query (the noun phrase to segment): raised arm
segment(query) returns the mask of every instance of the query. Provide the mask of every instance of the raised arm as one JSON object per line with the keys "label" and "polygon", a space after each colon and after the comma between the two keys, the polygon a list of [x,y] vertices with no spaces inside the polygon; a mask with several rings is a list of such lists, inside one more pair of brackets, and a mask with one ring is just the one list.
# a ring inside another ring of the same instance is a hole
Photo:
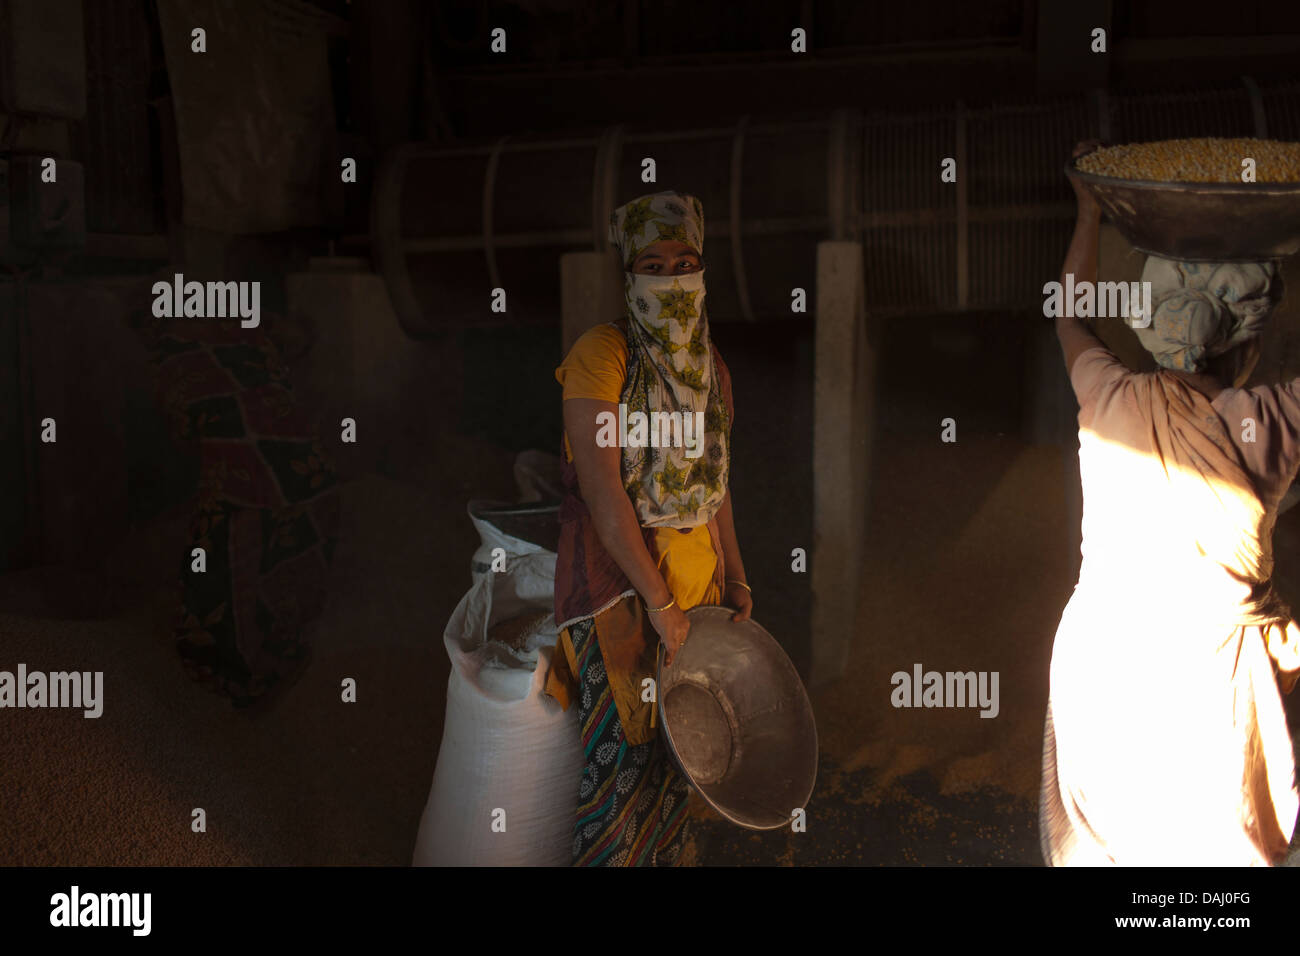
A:
{"label": "raised arm", "polygon": [[[1083,282],[1093,283],[1097,282],[1097,258],[1101,210],[1095,199],[1085,186],[1071,179],[1077,198],[1078,210],[1074,232],[1063,265],[1060,280],[1064,288],[1066,274],[1073,274],[1075,286]],[[1062,314],[1055,319],[1055,327],[1064,355],[1067,373],[1072,370],[1076,359],[1086,350],[1104,345],[1083,320]],[[1093,143],[1080,143],[1073,153],[1077,156],[1093,147]]]}
{"label": "raised arm", "polygon": [[[601,447],[597,442],[597,416],[604,412],[617,415],[617,406],[612,402],[574,397],[563,402],[563,417],[582,496],[591,513],[596,532],[602,544],[650,608],[662,608],[674,598],[646,545],[636,513],[621,481],[621,451],[617,446]],[[671,608],[649,614],[650,621],[665,643],[669,663],[689,630],[689,620],[675,604]]]}

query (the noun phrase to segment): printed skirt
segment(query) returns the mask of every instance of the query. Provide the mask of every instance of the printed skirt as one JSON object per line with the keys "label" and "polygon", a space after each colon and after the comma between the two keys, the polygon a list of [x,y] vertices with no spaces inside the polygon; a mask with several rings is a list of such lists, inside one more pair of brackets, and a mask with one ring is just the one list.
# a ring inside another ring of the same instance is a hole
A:
{"label": "printed skirt", "polygon": [[607,676],[593,618],[589,618],[569,626],[579,670],[579,714],[586,764],[581,779],[572,859],[575,866],[672,866],[678,862],[687,838],[689,784],[673,763],[665,744],[658,735],[646,743],[629,747]]}

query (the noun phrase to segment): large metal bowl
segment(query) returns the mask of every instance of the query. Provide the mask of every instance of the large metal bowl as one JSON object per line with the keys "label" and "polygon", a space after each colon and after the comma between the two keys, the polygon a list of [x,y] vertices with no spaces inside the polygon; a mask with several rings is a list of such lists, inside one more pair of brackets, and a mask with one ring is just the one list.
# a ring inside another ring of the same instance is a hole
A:
{"label": "large metal bowl", "polygon": [[1122,179],[1090,173],[1076,168],[1079,156],[1064,167],[1067,176],[1086,185],[1121,234],[1139,251],[1170,259],[1188,261],[1243,262],[1278,259],[1300,252],[1300,183],[1171,183]]}
{"label": "large metal bowl", "polygon": [[755,621],[731,622],[732,609],[704,605],[686,613],[691,623],[690,635],[670,666],[660,665],[658,676],[658,711],[671,754],[692,785],[713,808],[737,825],[756,830],[770,830],[790,824],[795,809],[806,809],[817,776],[818,742],[811,704],[796,669],[775,639]]}

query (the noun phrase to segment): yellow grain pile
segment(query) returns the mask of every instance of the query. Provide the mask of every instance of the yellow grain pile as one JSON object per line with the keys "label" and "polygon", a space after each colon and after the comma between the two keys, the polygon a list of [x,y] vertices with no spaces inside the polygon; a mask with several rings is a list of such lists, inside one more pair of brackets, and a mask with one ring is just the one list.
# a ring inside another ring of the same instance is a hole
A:
{"label": "yellow grain pile", "polygon": [[1101,148],[1079,159],[1076,164],[1081,171],[1122,179],[1166,182],[1243,183],[1244,159],[1254,159],[1254,181],[1261,183],[1283,183],[1300,182],[1300,143],[1246,138],[1195,138],[1128,144]]}

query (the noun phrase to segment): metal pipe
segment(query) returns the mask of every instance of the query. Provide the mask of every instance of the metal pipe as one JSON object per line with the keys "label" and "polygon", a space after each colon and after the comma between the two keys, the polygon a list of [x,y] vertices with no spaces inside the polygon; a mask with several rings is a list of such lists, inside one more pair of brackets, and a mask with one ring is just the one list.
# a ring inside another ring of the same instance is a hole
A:
{"label": "metal pipe", "polygon": [[957,171],[957,247],[956,264],[957,304],[960,309],[967,309],[969,301],[969,228],[968,183],[969,170],[967,161],[966,122],[964,103],[960,100],[956,104],[955,121],[955,136],[956,142],[955,155]]}
{"label": "metal pipe", "polygon": [[742,247],[743,241],[741,226],[741,192],[745,135],[748,115],[740,117],[733,134],[730,166],[729,227],[731,255],[741,313],[746,321],[754,321],[754,316],[750,300]]}
{"label": "metal pipe", "polygon": [[1103,88],[1094,89],[1094,102],[1096,106],[1098,138],[1104,143],[1111,143],[1112,129],[1110,102],[1107,90]]}
{"label": "metal pipe", "polygon": [[[622,136],[622,142],[632,144],[671,142],[690,142],[710,139],[729,138],[734,134],[735,126],[705,128],[666,132],[645,132]],[[506,151],[511,153],[590,149],[599,145],[600,136],[572,139],[538,140],[515,140]],[[431,158],[479,156],[490,156],[500,144],[455,146],[428,144],[408,144],[405,148],[411,148],[417,155],[411,158]],[[829,125],[825,120],[792,121],[787,122],[750,124],[750,132],[779,134],[824,129]]]}
{"label": "metal pipe", "polygon": [[[516,248],[541,248],[571,245],[582,245],[591,239],[591,231],[585,227],[553,230],[540,230],[526,233],[496,234],[491,238],[495,249]],[[744,233],[749,236],[786,234],[798,232],[824,232],[830,222],[824,214],[805,217],[789,217],[760,220],[747,220],[744,225]],[[411,239],[401,242],[401,249],[408,253],[428,253],[481,250],[486,246],[483,235]],[[709,227],[709,236],[717,238],[730,238],[732,234],[729,224],[717,224]],[[369,241],[366,236],[345,237],[344,244],[359,244]],[[924,221],[917,217],[916,222]]]}
{"label": "metal pipe", "polygon": [[600,252],[608,246],[609,219],[612,214],[616,200],[617,176],[622,149],[622,126],[614,126],[604,131],[598,143],[593,174],[592,207],[592,235],[593,251]]}
{"label": "metal pipe", "polygon": [[1260,139],[1268,139],[1268,129],[1264,105],[1261,92],[1257,84],[1251,76],[1243,76],[1242,80],[1249,96],[1254,124],[1255,136]]}
{"label": "metal pipe", "polygon": [[482,205],[483,229],[483,245],[492,289],[503,288],[497,263],[493,238],[493,207],[496,177],[501,151],[509,137],[505,135],[498,140],[489,157],[485,172]]}
{"label": "metal pipe", "polygon": [[[936,208],[874,213],[851,213],[845,217],[845,228],[851,235],[855,230],[947,224],[956,222],[956,211]],[[970,208],[966,217],[970,223],[1006,222],[1045,219],[1068,219],[1074,216],[1073,207],[1062,203],[1039,203],[1010,206]],[[584,244],[592,238],[589,229],[572,228],[496,235],[491,239],[495,248],[540,248]],[[744,232],[746,236],[779,235],[800,232],[829,232],[833,225],[832,219],[826,215],[805,216],[744,221]],[[399,245],[407,253],[431,253],[482,250],[485,240],[480,234],[454,237],[407,239]],[[340,245],[354,247],[373,244],[373,237],[361,233],[341,237]],[[730,238],[732,232],[729,224],[717,223],[709,227],[709,236],[716,238]]]}
{"label": "metal pipe", "polygon": [[861,221],[862,212],[857,187],[859,180],[857,174],[861,161],[860,141],[861,129],[855,122],[856,112],[848,110],[837,110],[834,115],[830,131],[827,161],[827,212],[830,222],[830,237],[835,240],[847,240],[854,237],[854,226]]}
{"label": "metal pipe", "polygon": [[414,293],[406,263],[406,251],[401,234],[401,195],[407,164],[419,147],[403,146],[392,151],[381,162],[377,172],[371,207],[371,253],[376,268],[384,278],[394,310],[404,331],[414,339],[428,339],[433,331],[423,310]]}

